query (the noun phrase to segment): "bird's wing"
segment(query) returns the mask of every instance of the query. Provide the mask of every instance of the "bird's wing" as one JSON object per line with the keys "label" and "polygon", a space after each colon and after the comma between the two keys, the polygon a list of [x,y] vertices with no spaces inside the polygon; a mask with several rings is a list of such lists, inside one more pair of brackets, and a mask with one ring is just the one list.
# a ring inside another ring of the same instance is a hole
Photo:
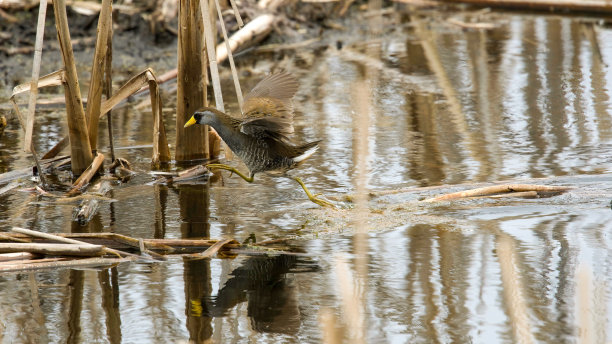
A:
{"label": "bird's wing", "polygon": [[243,133],[254,136],[266,136],[281,140],[286,140],[286,135],[293,133],[293,109],[291,100],[297,90],[299,85],[296,79],[291,75],[285,72],[269,75],[262,80],[246,95],[243,107],[243,120],[240,128]]}

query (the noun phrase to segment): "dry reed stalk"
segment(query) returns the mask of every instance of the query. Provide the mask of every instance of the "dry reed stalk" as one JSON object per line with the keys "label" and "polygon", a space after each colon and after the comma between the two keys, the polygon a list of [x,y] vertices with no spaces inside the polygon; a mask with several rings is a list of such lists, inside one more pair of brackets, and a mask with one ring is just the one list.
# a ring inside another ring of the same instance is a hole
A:
{"label": "dry reed stalk", "polygon": [[146,238],[142,240],[114,233],[109,234],[109,240],[113,240],[135,248],[140,248],[141,242],[147,250],[154,249],[163,251],[166,253],[171,253],[175,250],[173,247],[166,245],[148,241]]}
{"label": "dry reed stalk", "polygon": [[74,175],[80,175],[91,163],[93,158],[87,130],[87,124],[83,108],[81,95],[70,37],[67,19],[65,0],[55,0],[53,3],[58,39],[64,64],[65,74],[64,86],[66,102],[66,108],[71,150],[71,167]]}
{"label": "dry reed stalk", "polygon": [[28,105],[28,113],[25,126],[24,151],[31,152],[34,121],[36,106],[36,101],[38,93],[38,85],[42,52],[44,33],[44,29],[46,20],[47,0],[41,0],[40,2],[36,36],[32,72],[32,76],[30,86],[30,93]]}
{"label": "dry reed stalk", "polygon": [[102,79],[104,75],[105,61],[107,56],[108,44],[111,39],[110,35],[112,23],[112,0],[102,0],[102,7],[99,15],[97,31],[97,36],[92,65],[91,77],[87,99],[86,116],[89,128],[88,129],[89,139],[91,148],[94,153],[97,151],[98,129],[99,120],[101,108],[101,101],[103,88],[104,84]]}
{"label": "dry reed stalk", "polygon": [[[242,28],[244,25],[243,21],[236,5],[235,0],[229,0],[230,3],[235,17],[239,28]],[[218,4],[217,2],[217,6],[219,6]],[[222,20],[221,20],[222,22],[224,21]]]}
{"label": "dry reed stalk", "polygon": [[16,252],[12,253],[8,253],[0,254],[0,262],[4,262],[18,260],[28,260],[36,258],[38,256],[28,252]]}
{"label": "dry reed stalk", "polygon": [[[55,235],[48,233],[44,233],[23,228],[14,227],[10,230],[17,233],[23,234],[34,237],[42,238],[52,240],[69,244],[84,245],[93,245],[86,242]],[[137,257],[137,255],[102,246],[105,253],[109,253],[118,256],[118,257],[127,256]]]}
{"label": "dry reed stalk", "polygon": [[[112,21],[112,11],[111,13],[111,25],[109,25],[108,30],[109,30],[105,63],[105,72],[104,91],[106,101],[112,97],[112,38],[113,34]],[[109,139],[109,145],[111,156],[111,162],[115,162],[116,160],[114,148],[113,130],[112,121],[112,112],[113,111],[109,110],[106,115],[107,119],[107,127]]]}
{"label": "dry reed stalk", "polygon": [[[39,263],[54,262],[63,261],[71,259],[76,259],[76,257],[64,257],[42,258],[36,258],[36,257],[32,259],[25,259],[6,262],[0,263],[0,267],[1,267],[16,265],[26,265],[35,263]],[[43,256],[38,254],[34,256]],[[0,269],[2,272],[1,268]]]}
{"label": "dry reed stalk", "polygon": [[226,29],[225,25],[219,4],[218,0],[215,0],[216,7],[219,21],[221,25],[222,32],[227,51],[234,84],[238,102],[240,110],[242,114],[243,98],[237,72],[235,66],[234,61],[230,47]]}
{"label": "dry reed stalk", "polygon": [[[64,69],[59,70],[55,71],[44,76],[39,78],[37,87],[40,88],[54,86],[58,86],[62,85],[64,78]],[[21,84],[14,87],[12,92],[11,99],[14,100],[15,96],[22,93],[27,92],[31,90],[32,84],[30,83],[24,83],[26,84]]]}
{"label": "dry reed stalk", "polygon": [[535,191],[526,191],[522,192],[515,192],[504,194],[492,195],[482,196],[485,197],[494,199],[507,198],[534,198],[538,197],[538,193]]}
{"label": "dry reed stalk", "polygon": [[[200,0],[200,7],[204,29],[205,46],[208,58],[208,63],[215,101],[215,108],[221,112],[225,112],[219,74],[216,52],[216,44],[215,40],[216,34],[216,26],[211,13],[213,10],[207,0]],[[229,147],[225,146],[224,148],[226,159],[232,160],[233,155]],[[212,6],[214,6],[214,0],[211,0]]]}
{"label": "dry reed stalk", "polygon": [[151,70],[147,70],[145,74],[149,86],[152,110],[154,119],[153,136],[153,140],[152,165],[157,167],[162,163],[168,163],[171,159],[162,116],[162,104],[157,81]]}
{"label": "dry reed stalk", "polygon": [[463,198],[485,196],[501,193],[516,192],[527,192],[531,191],[548,193],[557,192],[563,192],[571,189],[570,187],[558,186],[535,185],[531,184],[505,184],[503,185],[497,185],[479,188],[457,192],[446,194],[423,200],[422,202],[434,202],[454,200]]}
{"label": "dry reed stalk", "polygon": [[47,255],[59,255],[82,256],[100,256],[104,254],[103,250],[104,246],[87,244],[86,245],[68,244],[31,243],[0,243],[0,253],[25,252],[35,253]]}
{"label": "dry reed stalk", "polygon": [[123,262],[127,262],[133,260],[130,258],[103,258],[98,257],[94,258],[72,259],[69,260],[63,259],[54,259],[43,262],[36,262],[36,261],[26,264],[4,264],[0,265],[0,272],[21,272],[31,270],[54,269],[60,268],[93,267],[100,266],[115,265]]}
{"label": "dry reed stalk", "polygon": [[[148,85],[151,95],[152,109],[152,113],[154,117],[154,150],[153,162],[166,162],[170,161],[170,153],[165,132],[165,129],[161,112],[162,106],[156,78],[153,71],[149,68],[128,80],[115,94],[101,103],[99,117],[103,116],[108,113],[111,109],[130,96],[138,92],[141,87]],[[58,154],[63,148],[63,142],[69,142],[67,135],[42,158],[50,158]]]}
{"label": "dry reed stalk", "polygon": [[176,125],[176,143],[175,160],[180,161],[185,161],[197,159],[210,159],[209,147],[208,126],[198,126],[185,129],[184,125],[194,112],[207,104],[207,94],[206,87],[207,73],[206,68],[207,64],[203,44],[202,34],[203,26],[198,0],[179,0],[178,62]]}
{"label": "dry reed stalk", "polygon": [[97,172],[100,167],[101,167],[104,160],[104,155],[100,153],[97,153],[95,158],[92,163],[77,179],[74,183],[70,191],[68,191],[67,196],[72,196],[80,192],[83,187],[89,183],[89,182]]}

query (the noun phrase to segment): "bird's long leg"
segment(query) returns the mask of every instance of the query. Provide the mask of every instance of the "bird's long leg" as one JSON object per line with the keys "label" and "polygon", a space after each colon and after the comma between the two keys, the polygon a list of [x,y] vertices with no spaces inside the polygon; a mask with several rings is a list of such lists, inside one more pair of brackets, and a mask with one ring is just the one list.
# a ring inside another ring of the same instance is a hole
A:
{"label": "bird's long leg", "polygon": [[296,177],[289,177],[294,180],[302,187],[309,199],[311,201],[319,205],[324,207],[327,206],[332,208],[336,208],[336,206],[332,203],[326,200],[318,198],[310,192],[306,186],[300,178]]}
{"label": "bird's long leg", "polygon": [[219,164],[216,163],[212,164],[207,164],[206,167],[210,169],[224,169],[236,174],[246,181],[250,183],[252,183],[254,179],[254,176],[252,175],[248,177],[233,167],[223,164]]}

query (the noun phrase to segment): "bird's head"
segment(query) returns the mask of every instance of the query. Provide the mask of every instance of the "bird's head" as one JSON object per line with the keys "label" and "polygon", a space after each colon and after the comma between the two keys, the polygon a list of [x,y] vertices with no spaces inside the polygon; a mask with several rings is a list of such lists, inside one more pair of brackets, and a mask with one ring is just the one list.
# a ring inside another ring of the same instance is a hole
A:
{"label": "bird's head", "polygon": [[186,122],[184,126],[185,128],[195,124],[209,125],[213,123],[217,116],[216,112],[218,112],[217,110],[210,108],[204,108],[195,112],[191,118]]}

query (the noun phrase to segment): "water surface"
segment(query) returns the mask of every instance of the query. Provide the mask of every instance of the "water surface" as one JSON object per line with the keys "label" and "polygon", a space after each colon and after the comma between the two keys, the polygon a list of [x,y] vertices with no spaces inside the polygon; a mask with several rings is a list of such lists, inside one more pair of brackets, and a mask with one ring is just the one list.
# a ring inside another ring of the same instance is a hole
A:
{"label": "water surface", "polygon": [[[343,22],[352,32],[326,32],[315,48],[287,52],[281,63],[263,59],[241,66],[255,74],[250,85],[272,68],[286,68],[300,78],[301,86],[295,101],[297,141],[323,140],[320,150],[295,172],[314,191],[342,200],[348,193],[355,198],[354,208],[333,212],[316,208],[292,180],[258,175],[252,185],[226,173],[210,181],[177,186],[153,185],[150,174],[151,111],[134,103],[114,112],[114,129],[119,155],[133,162],[138,174],[125,184],[115,184],[111,198],[86,227],[70,221],[75,204],[58,204],[21,191],[0,195],[0,227],[22,226],[48,232],[112,232],[146,238],[230,237],[242,241],[254,236],[258,240],[292,237],[305,256],[250,257],[189,261],[177,256],[164,263],[132,263],[105,270],[69,270],[0,275],[0,336],[3,342],[172,342],[191,341],[279,343],[321,342],[332,319],[348,341],[375,343],[419,343],[610,342],[611,271],[612,121],[610,110],[612,34],[607,25],[594,26],[600,56],[589,36],[594,18],[498,13],[452,13],[388,11],[371,17],[357,12]],[[574,186],[573,190],[557,197],[536,199],[474,200],[425,206],[416,203],[417,198],[437,194],[447,189],[364,198],[366,193],[459,183],[493,182],[503,180]],[[0,173],[28,166],[29,159],[21,150],[22,134],[14,121],[0,141]],[[49,111],[37,122],[37,150],[47,151],[66,132],[62,113]],[[497,24],[491,31],[462,29],[445,21],[450,15]],[[171,86],[166,86],[164,112],[170,143],[174,143],[174,107]],[[101,135],[100,147],[108,147],[107,139]]]}

